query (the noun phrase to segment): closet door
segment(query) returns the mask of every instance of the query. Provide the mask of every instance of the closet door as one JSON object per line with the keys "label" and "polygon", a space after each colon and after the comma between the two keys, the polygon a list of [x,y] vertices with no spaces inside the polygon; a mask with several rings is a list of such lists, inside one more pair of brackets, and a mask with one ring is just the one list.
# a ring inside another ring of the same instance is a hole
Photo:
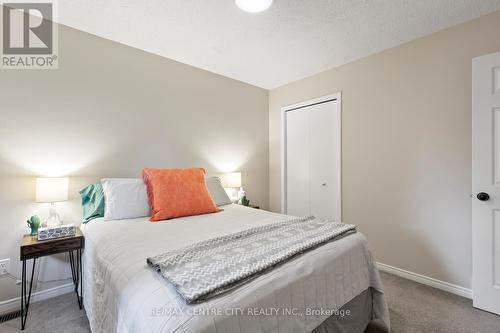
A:
{"label": "closet door", "polygon": [[297,110],[286,112],[286,198],[286,214],[296,216],[306,216],[310,215],[310,198],[309,187],[310,181],[309,176],[310,172],[309,167],[309,114],[301,109]]}
{"label": "closet door", "polygon": [[334,99],[328,101],[301,106],[285,112],[286,154],[285,166],[286,184],[286,214],[300,216],[312,215],[316,217],[333,219],[339,221],[341,220],[341,193],[340,160],[341,156],[340,143],[341,120],[340,115],[340,101]]}
{"label": "closet door", "polygon": [[339,144],[337,140],[337,134],[340,128],[337,122],[336,112],[338,112],[338,101],[333,101],[313,106],[308,108],[309,118],[309,154],[310,176],[310,201],[311,215],[322,218],[336,219],[336,213],[339,209],[336,204],[338,184],[336,177],[337,173],[337,160]]}

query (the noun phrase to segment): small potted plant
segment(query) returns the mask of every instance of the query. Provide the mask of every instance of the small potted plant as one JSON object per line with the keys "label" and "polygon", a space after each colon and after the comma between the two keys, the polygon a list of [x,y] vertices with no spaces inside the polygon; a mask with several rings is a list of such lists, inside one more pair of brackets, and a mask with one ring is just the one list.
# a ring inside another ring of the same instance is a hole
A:
{"label": "small potted plant", "polygon": [[247,199],[246,195],[242,197],[241,200],[240,199],[242,205],[245,206],[249,206],[250,202],[251,201]]}
{"label": "small potted plant", "polygon": [[27,220],[27,224],[30,229],[31,227],[31,235],[36,235],[38,234],[38,230],[40,227],[41,226],[40,219],[37,215],[35,215],[31,217]]}

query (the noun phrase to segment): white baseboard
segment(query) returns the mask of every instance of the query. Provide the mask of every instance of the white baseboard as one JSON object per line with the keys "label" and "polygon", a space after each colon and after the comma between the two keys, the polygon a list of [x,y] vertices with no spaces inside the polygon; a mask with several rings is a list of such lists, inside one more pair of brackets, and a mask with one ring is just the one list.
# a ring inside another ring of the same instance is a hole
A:
{"label": "white baseboard", "polygon": [[[30,303],[44,300],[68,293],[74,292],[74,285],[71,281],[71,283],[66,284],[48,289],[32,293]],[[3,301],[0,302],[0,314],[1,314],[21,309],[21,300],[20,296],[15,298]]]}
{"label": "white baseboard", "polygon": [[448,292],[467,298],[472,299],[472,290],[463,287],[439,280],[419,274],[395,267],[381,263],[377,262],[379,270],[385,272],[416,282]]}

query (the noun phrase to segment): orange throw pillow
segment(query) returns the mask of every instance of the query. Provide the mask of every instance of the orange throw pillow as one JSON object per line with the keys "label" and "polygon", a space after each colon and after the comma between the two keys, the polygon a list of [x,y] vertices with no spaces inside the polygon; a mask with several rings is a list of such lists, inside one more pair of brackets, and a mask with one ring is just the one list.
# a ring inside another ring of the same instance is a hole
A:
{"label": "orange throw pillow", "polygon": [[217,207],[208,190],[205,179],[205,170],[201,168],[183,169],[153,169],[147,168],[142,171],[143,179],[147,186],[148,195],[152,211],[152,215],[150,220],[154,222],[169,219],[186,216],[197,215],[217,212],[222,210]]}

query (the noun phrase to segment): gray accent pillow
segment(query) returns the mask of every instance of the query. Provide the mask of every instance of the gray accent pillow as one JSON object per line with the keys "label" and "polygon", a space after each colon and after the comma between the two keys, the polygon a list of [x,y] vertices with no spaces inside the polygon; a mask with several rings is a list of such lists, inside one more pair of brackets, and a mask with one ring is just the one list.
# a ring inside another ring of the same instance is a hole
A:
{"label": "gray accent pillow", "polygon": [[221,183],[221,181],[219,177],[207,177],[206,182],[209,192],[211,195],[216,205],[219,206],[230,204],[232,203],[232,202],[228,196]]}

